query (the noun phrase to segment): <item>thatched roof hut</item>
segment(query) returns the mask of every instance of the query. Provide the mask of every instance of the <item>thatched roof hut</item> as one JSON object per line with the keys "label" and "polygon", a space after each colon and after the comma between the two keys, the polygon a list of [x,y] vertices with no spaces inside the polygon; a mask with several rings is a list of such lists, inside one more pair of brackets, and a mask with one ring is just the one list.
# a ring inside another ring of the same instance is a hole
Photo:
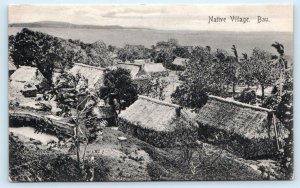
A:
{"label": "thatched roof hut", "polygon": [[102,84],[103,82],[104,76],[106,69],[104,68],[87,65],[78,63],[75,63],[73,67],[68,72],[74,75],[75,75],[78,73],[85,77],[88,81],[88,88],[91,89],[95,89],[99,88]]}
{"label": "thatched roof hut", "polygon": [[[124,111],[122,111],[119,117],[120,121],[119,125],[121,131],[129,133],[153,145],[160,147],[167,147],[176,145],[182,139],[188,139],[183,135],[189,133],[188,137],[193,139],[197,138],[195,129],[195,125],[184,110],[182,110],[180,106],[168,103],[154,99],[144,96],[139,96],[138,100],[135,102]],[[182,130],[185,130],[183,134]]]}
{"label": "thatched roof hut", "polygon": [[174,65],[181,66],[185,67],[189,59],[188,58],[184,58],[176,57],[173,62]]}
{"label": "thatched roof hut", "polygon": [[35,96],[38,88],[45,79],[43,75],[41,73],[36,67],[22,66],[16,70],[10,77],[11,82],[9,83],[10,85],[11,92],[23,92],[24,96],[26,96],[31,97]]}
{"label": "thatched roof hut", "polygon": [[223,145],[234,153],[246,158],[251,158],[267,156],[272,156],[277,148],[276,140],[281,140],[285,135],[286,131],[280,124],[273,114],[272,110],[254,106],[214,96],[209,96],[207,103],[201,108],[196,118],[199,126],[199,133],[200,138],[212,143]]}
{"label": "thatched roof hut", "polygon": [[150,76],[164,76],[168,75],[168,71],[165,69],[161,63],[140,64],[131,63],[120,63],[115,66],[129,70],[133,79],[142,79],[146,78]]}
{"label": "thatched roof hut", "polygon": [[143,67],[143,68],[145,71],[146,72],[149,74],[164,73],[168,72],[167,71],[163,66],[162,63],[156,63],[152,64],[145,64]]}
{"label": "thatched roof hut", "polygon": [[146,77],[147,75],[147,73],[143,70],[141,65],[139,65],[131,63],[118,63],[116,66],[120,68],[122,68],[130,71],[130,72],[132,79],[140,79],[142,77]]}

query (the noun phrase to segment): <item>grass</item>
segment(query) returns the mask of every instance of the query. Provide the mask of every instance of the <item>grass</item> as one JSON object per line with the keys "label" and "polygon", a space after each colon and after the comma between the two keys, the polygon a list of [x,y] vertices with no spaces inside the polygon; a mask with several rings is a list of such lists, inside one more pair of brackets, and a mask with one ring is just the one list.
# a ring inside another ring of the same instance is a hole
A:
{"label": "grass", "polygon": [[[88,160],[92,157],[96,159],[92,166],[94,167],[95,173],[94,181],[148,181],[152,180],[156,181],[179,180],[261,180],[259,171],[250,168],[248,164],[256,164],[253,162],[240,159],[216,147],[206,144],[202,147],[193,148],[193,156],[191,161],[195,164],[199,166],[194,174],[191,172],[190,165],[186,164],[182,156],[182,148],[157,148],[147,143],[125,134],[107,127],[103,129],[103,134],[93,143],[88,146],[86,156],[87,162],[87,166],[91,165]],[[81,181],[77,170],[75,157],[74,153],[68,153],[68,146],[63,146],[58,150],[28,150],[25,146],[23,151],[14,146],[21,144],[15,143],[10,145],[10,176],[12,181]],[[119,141],[116,137],[123,136],[128,139],[125,141]]]}

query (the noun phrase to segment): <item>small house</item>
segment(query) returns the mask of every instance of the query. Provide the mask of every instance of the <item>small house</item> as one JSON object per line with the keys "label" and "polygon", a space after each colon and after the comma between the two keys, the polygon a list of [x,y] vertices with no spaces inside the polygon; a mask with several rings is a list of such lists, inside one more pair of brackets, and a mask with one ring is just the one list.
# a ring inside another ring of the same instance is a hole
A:
{"label": "small house", "polygon": [[120,63],[115,66],[129,70],[133,79],[139,79],[144,78],[150,76],[155,76],[153,77],[162,76],[168,76],[168,71],[163,67],[162,63],[145,63],[141,64],[129,63]]}
{"label": "small house", "polygon": [[73,67],[68,72],[75,76],[78,73],[85,77],[88,81],[88,88],[91,90],[95,90],[99,88],[103,83],[103,81],[106,70],[105,68],[97,67],[83,64],[77,63],[75,63]]}
{"label": "small house", "polygon": [[187,63],[189,59],[188,58],[184,58],[176,57],[173,62],[173,64],[178,66],[185,67],[186,67]]}
{"label": "small house", "polygon": [[173,104],[168,103],[144,96],[139,96],[137,100],[130,106],[119,115],[119,129],[124,132],[132,135],[148,143],[158,147],[170,147],[175,146],[183,140],[192,139],[194,142],[197,138],[197,133],[195,125],[188,115],[180,106]]}
{"label": "small house", "polygon": [[199,139],[212,144],[220,146],[241,157],[247,158],[258,158],[269,157],[275,154],[276,151],[281,147],[280,144],[282,140],[286,135],[286,129],[284,129],[277,118],[273,114],[272,110],[250,105],[235,101],[229,100],[214,96],[209,96],[207,103],[199,111],[195,119],[199,126],[198,133]]}
{"label": "small house", "polygon": [[45,81],[45,79],[41,72],[35,67],[24,66],[20,66],[11,76],[10,78],[11,82],[9,83],[10,85],[10,89],[14,92],[20,92],[26,97],[35,97],[37,93],[37,92],[40,88],[41,84]]}
{"label": "small house", "polygon": [[142,65],[142,69],[148,74],[155,77],[162,76],[168,76],[168,72],[164,66],[163,67],[162,63],[156,63],[152,64],[146,64]]}
{"label": "small house", "polygon": [[125,69],[129,71],[130,71],[131,76],[133,80],[138,79],[140,79],[142,77],[146,77],[147,73],[143,70],[141,65],[139,65],[131,63],[120,63],[116,65],[117,67]]}

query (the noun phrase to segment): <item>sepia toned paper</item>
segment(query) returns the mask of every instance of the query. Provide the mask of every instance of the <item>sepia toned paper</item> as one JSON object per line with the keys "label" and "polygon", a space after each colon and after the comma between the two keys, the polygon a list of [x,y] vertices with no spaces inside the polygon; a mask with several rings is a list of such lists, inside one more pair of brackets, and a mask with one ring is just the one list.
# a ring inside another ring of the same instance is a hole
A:
{"label": "sepia toned paper", "polygon": [[60,4],[17,4],[8,6],[9,62],[9,178],[11,182],[139,181],[278,180],[292,180],[294,163],[293,150],[293,6],[289,4]]}

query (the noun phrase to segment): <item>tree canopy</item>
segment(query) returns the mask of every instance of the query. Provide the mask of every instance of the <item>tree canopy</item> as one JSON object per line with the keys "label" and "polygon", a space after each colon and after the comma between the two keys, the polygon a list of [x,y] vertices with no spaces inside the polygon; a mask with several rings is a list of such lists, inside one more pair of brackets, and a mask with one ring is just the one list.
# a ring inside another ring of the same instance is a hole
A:
{"label": "tree canopy", "polygon": [[105,74],[104,79],[104,84],[105,85],[100,88],[100,98],[104,99],[108,97],[110,93],[111,94],[114,94],[118,100],[123,101],[124,101],[123,105],[125,105],[122,107],[127,107],[133,103],[137,98],[137,91],[136,87],[133,83],[130,72],[128,70],[120,68],[115,69],[111,70]]}

